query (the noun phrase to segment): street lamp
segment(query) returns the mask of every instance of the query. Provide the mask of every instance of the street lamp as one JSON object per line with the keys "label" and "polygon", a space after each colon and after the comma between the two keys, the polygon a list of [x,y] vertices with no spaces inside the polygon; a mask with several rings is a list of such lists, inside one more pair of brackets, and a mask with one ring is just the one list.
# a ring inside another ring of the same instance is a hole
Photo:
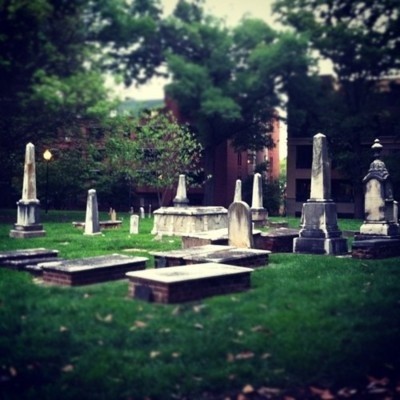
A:
{"label": "street lamp", "polygon": [[52,157],[52,154],[49,149],[46,149],[44,153],[43,152],[43,157],[46,162],[46,179],[45,198],[45,212],[47,215],[48,211],[48,164]]}

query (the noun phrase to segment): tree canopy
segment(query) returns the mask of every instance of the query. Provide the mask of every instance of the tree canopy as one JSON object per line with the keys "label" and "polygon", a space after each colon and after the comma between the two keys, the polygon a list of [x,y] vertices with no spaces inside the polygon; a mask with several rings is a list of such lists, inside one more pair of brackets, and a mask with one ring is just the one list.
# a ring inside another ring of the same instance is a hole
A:
{"label": "tree canopy", "polygon": [[361,181],[370,159],[370,145],[375,137],[383,135],[400,136],[400,120],[398,116],[399,100],[398,101],[399,81],[391,78],[399,74],[400,66],[400,3],[392,0],[351,1],[343,0],[322,1],[316,0],[276,0],[274,8],[283,23],[294,28],[295,32],[308,40],[312,49],[317,51],[319,55],[332,61],[337,83],[327,77],[303,76],[299,79],[292,80],[288,88],[289,97],[288,114],[288,135],[293,136],[311,136],[319,132],[325,133],[329,139],[336,167],[352,183],[356,206],[356,216],[362,217],[362,199],[363,192]]}

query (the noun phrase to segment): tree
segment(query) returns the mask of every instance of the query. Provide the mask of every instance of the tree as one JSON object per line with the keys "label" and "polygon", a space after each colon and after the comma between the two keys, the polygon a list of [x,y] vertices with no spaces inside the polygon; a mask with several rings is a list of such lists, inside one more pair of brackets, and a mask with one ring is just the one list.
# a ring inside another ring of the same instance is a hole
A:
{"label": "tree", "polygon": [[9,194],[12,178],[20,169],[26,143],[31,141],[40,149],[44,142],[54,142],[60,132],[67,131],[69,136],[80,133],[82,120],[89,119],[100,122],[109,112],[112,106],[109,100],[109,93],[104,86],[103,72],[108,69],[116,70],[113,52],[122,46],[128,35],[131,44],[136,43],[136,52],[131,54],[130,65],[135,65],[131,72],[131,76],[143,74],[150,77],[152,61],[143,57],[141,44],[148,46],[144,38],[151,37],[151,16],[149,12],[157,2],[156,0],[126,2],[122,0],[104,0],[95,2],[88,0],[32,0],[28,2],[20,0],[7,0],[0,3],[0,156],[3,161],[0,177],[0,183],[5,186],[5,192]]}
{"label": "tree", "polygon": [[301,81],[291,80],[289,90],[289,116],[288,131],[289,135],[311,136],[320,131],[328,136],[336,167],[346,177],[351,181],[354,191],[356,217],[363,217],[363,191],[361,180],[367,169],[367,164],[370,159],[369,146],[363,147],[363,143],[371,143],[376,136],[389,135],[400,136],[400,121],[397,116],[400,103],[395,94],[400,89],[397,81],[391,81],[392,89],[391,93],[382,91],[379,82],[399,73],[400,63],[400,2],[389,0],[354,1],[340,0],[325,1],[313,0],[276,0],[274,8],[283,23],[292,27],[310,41],[311,47],[323,57],[331,60],[338,80],[338,87],[319,78],[302,76]]}
{"label": "tree", "polygon": [[201,146],[186,125],[178,124],[172,115],[160,112],[141,115],[136,118],[130,118],[125,116],[116,118],[111,121],[110,133],[106,142],[106,155],[108,171],[115,175],[131,177],[136,186],[151,187],[157,189],[158,198],[160,206],[164,205],[166,195],[177,183],[180,174],[186,174],[189,182],[200,175]]}
{"label": "tree", "polygon": [[213,176],[218,163],[213,154],[217,146],[227,140],[231,140],[236,148],[256,150],[273,145],[269,132],[270,126],[269,121],[276,116],[275,109],[279,103],[279,89],[282,85],[284,75],[296,73],[305,53],[301,43],[291,34],[279,35],[261,20],[244,20],[237,28],[230,30],[223,26],[220,21],[204,14],[200,2],[189,3],[184,0],[180,0],[172,18],[167,21],[163,27],[167,50],[166,57],[169,71],[173,81],[166,87],[166,92],[178,105],[181,116],[193,126],[205,150],[205,171],[208,178],[205,190],[205,204],[213,204]]}

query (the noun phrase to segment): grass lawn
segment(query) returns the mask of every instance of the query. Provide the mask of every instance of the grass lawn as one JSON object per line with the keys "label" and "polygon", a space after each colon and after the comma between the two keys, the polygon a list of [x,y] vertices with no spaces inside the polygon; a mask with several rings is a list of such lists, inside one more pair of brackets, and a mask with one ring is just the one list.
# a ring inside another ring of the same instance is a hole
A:
{"label": "grass lawn", "polygon": [[[0,268],[0,399],[126,399],[190,399],[319,398],[327,400],[331,398],[394,398],[400,372],[400,259],[391,259],[371,261],[321,256],[285,254],[271,254],[268,267],[256,270],[252,273],[252,289],[244,293],[214,297],[180,305],[160,305],[127,298],[128,283],[124,281],[70,288],[43,285],[27,273]],[[129,218],[125,213],[122,229],[105,231],[103,236],[87,237],[70,222],[84,219],[84,213],[53,211],[41,215],[47,237],[32,239],[10,239],[8,235],[16,216],[16,210],[0,210],[0,251],[22,248],[43,247],[60,250],[60,257],[71,258],[114,253],[148,256],[148,251],[180,248],[180,238],[165,237],[158,241],[150,234],[153,219],[140,220],[140,235],[129,235]],[[357,230],[361,221],[341,220],[341,230]],[[298,227],[298,219],[288,219],[292,227]],[[100,219],[109,219],[104,213]],[[149,268],[154,263],[150,257]]]}

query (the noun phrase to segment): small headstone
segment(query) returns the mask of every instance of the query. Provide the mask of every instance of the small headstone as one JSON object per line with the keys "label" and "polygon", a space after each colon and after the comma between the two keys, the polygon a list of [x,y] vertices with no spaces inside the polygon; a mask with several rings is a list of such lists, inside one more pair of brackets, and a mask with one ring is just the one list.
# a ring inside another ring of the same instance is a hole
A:
{"label": "small headstone", "polygon": [[10,232],[10,237],[17,238],[28,238],[45,236],[45,232],[42,225],[40,223],[40,203],[37,198],[36,187],[35,153],[35,147],[31,142],[26,145],[23,182],[22,197],[17,203],[17,222],[14,227]]}
{"label": "small headstone", "polygon": [[130,213],[131,215],[135,212],[134,211],[133,207],[130,207],[129,215]]}
{"label": "small headstone", "polygon": [[113,220],[113,222],[117,221],[117,214],[115,210],[116,209],[111,209],[111,212],[110,217],[112,222]]}
{"label": "small headstone", "polygon": [[148,218],[151,218],[152,216],[152,208],[151,204],[149,204],[148,209]]}
{"label": "small headstone", "polygon": [[189,201],[187,197],[186,188],[186,184],[185,175],[181,174],[180,176],[179,174],[179,179],[176,197],[174,198],[173,202],[175,207],[184,207],[188,205]]}
{"label": "small headstone", "polygon": [[140,218],[143,218],[141,219],[145,218],[145,212],[144,207],[140,207]]}
{"label": "small headstone", "polygon": [[234,200],[232,201],[237,202],[243,201],[242,200],[242,183],[240,179],[237,179],[236,182],[235,187]]}
{"label": "small headstone", "polygon": [[85,225],[84,235],[92,235],[101,234],[99,220],[98,207],[96,191],[95,189],[90,189],[88,192],[86,212]]}
{"label": "small headstone", "polygon": [[267,223],[268,212],[263,206],[262,180],[261,174],[255,172],[253,182],[252,205],[251,207],[252,219],[255,227],[259,228],[265,226]]}
{"label": "small headstone", "polygon": [[251,215],[251,211],[248,205],[244,202],[240,201],[241,202],[233,202],[228,209],[228,241],[230,246],[242,248],[254,248],[253,239],[252,224]]}
{"label": "small headstone", "polygon": [[138,234],[139,232],[139,216],[137,215],[131,215],[130,218],[130,234]]}

